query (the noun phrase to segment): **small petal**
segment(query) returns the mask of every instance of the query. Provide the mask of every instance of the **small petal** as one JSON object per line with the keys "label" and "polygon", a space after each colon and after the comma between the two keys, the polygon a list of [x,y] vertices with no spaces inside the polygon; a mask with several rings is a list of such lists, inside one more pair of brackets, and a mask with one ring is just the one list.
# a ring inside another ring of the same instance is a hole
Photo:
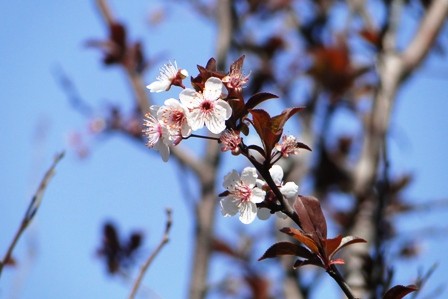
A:
{"label": "small petal", "polygon": [[205,83],[204,91],[203,94],[205,99],[208,100],[212,100],[212,101],[217,99],[221,96],[222,92],[223,85],[221,80],[218,78],[214,77],[210,77]]}
{"label": "small petal", "polygon": [[201,95],[196,92],[195,90],[189,88],[185,88],[179,95],[179,98],[182,104],[183,104],[189,109],[193,109],[200,105],[202,101]]}
{"label": "small petal", "polygon": [[257,214],[257,208],[255,204],[251,202],[249,202],[242,204],[240,207],[240,218],[239,216],[240,221],[244,224],[250,224],[255,218]]}
{"label": "small petal", "polygon": [[220,202],[222,215],[226,217],[233,216],[237,214],[239,210],[237,205],[233,197],[229,196],[228,196],[220,200]]}
{"label": "small petal", "polygon": [[293,182],[288,182],[281,187],[280,186],[280,191],[287,199],[291,198],[295,198],[298,194],[299,190],[299,187]]}
{"label": "small petal", "polygon": [[240,177],[237,171],[236,170],[232,170],[232,172],[231,172],[224,177],[223,187],[229,190],[229,191],[233,191],[235,188],[236,184],[240,179]]}
{"label": "small petal", "polygon": [[248,167],[244,168],[241,175],[241,179],[243,182],[245,184],[251,187],[255,186],[256,182],[258,176],[255,168],[251,167]]}
{"label": "small petal", "polygon": [[250,200],[254,203],[261,203],[265,198],[266,192],[258,188],[254,188],[252,192],[252,200]]}
{"label": "small petal", "polygon": [[165,80],[161,81],[155,81],[145,87],[151,91],[149,92],[155,92],[157,93],[162,92],[168,90],[172,82]]}
{"label": "small petal", "polygon": [[272,178],[277,186],[281,185],[283,178],[284,172],[283,174],[283,169],[278,165],[273,165],[270,169],[269,171]]}

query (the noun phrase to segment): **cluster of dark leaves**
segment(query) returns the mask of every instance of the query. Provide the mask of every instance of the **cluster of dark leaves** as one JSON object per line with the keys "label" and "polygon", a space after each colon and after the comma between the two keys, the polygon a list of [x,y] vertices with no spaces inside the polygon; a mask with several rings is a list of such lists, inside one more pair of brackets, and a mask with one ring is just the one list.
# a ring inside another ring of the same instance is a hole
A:
{"label": "cluster of dark leaves", "polygon": [[294,204],[294,209],[300,220],[300,229],[288,227],[282,228],[280,231],[294,238],[299,244],[288,242],[279,242],[270,247],[259,260],[285,255],[293,255],[300,258],[294,263],[294,268],[309,264],[321,267],[327,270],[334,264],[344,264],[343,260],[334,258],[335,254],[345,247],[352,244],[365,242],[365,240],[357,237],[349,236],[345,237],[339,236],[329,239],[327,237],[327,224],[318,199],[314,197],[302,196],[298,196]]}
{"label": "cluster of dark leaves", "polygon": [[133,266],[136,261],[137,256],[143,242],[143,235],[139,232],[132,232],[128,238],[120,238],[117,228],[113,223],[109,222],[104,224],[101,245],[98,251],[99,257],[104,260],[109,274],[116,274]]}

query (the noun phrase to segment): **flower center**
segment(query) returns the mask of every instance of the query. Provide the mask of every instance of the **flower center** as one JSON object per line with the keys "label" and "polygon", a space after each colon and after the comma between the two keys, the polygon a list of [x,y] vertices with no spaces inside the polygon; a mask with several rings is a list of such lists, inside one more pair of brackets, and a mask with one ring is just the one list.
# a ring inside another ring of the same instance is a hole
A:
{"label": "flower center", "polygon": [[210,113],[213,109],[213,103],[210,101],[207,100],[202,102],[200,107],[203,112],[206,113]]}
{"label": "flower center", "polygon": [[184,118],[184,113],[181,111],[174,111],[171,116],[171,121],[174,123],[181,124]]}
{"label": "flower center", "polygon": [[235,197],[239,198],[242,202],[249,202],[252,196],[252,190],[249,186],[240,184],[237,184],[235,187]]}

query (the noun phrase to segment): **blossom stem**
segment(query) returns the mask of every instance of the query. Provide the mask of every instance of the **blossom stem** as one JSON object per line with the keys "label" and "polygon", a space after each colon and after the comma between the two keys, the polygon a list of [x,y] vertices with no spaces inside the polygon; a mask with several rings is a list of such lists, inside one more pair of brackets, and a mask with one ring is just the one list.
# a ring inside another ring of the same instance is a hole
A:
{"label": "blossom stem", "polygon": [[189,139],[190,137],[194,137],[199,138],[206,139],[219,141],[220,139],[216,137],[207,136],[195,134],[192,134],[186,137],[182,137],[182,139]]}

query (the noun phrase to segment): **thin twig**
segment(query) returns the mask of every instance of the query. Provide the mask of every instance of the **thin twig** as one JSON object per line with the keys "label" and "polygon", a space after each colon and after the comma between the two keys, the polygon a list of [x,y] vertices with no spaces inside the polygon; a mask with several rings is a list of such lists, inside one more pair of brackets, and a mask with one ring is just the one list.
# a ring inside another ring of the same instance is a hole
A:
{"label": "thin twig", "polygon": [[330,266],[330,267],[327,271],[328,274],[337,282],[339,286],[347,297],[347,298],[352,299],[356,299],[352,292],[350,288],[334,264]]}
{"label": "thin twig", "polygon": [[7,264],[11,259],[12,253],[20,237],[29,225],[34,217],[41,204],[44,192],[50,180],[55,172],[55,168],[57,164],[62,158],[64,156],[64,152],[60,152],[55,158],[52,164],[45,174],[41,181],[37,190],[33,196],[25,214],[19,227],[4,257],[0,262],[0,278],[4,265]]}
{"label": "thin twig", "polygon": [[131,299],[135,298],[135,296],[139,288],[143,278],[147,270],[153,261],[159,253],[165,244],[167,244],[169,240],[169,234],[172,224],[172,213],[171,209],[167,209],[166,211],[167,217],[166,225],[165,226],[165,230],[160,243],[150,255],[141,268],[138,276],[136,280],[135,281],[130,294],[128,298]]}

